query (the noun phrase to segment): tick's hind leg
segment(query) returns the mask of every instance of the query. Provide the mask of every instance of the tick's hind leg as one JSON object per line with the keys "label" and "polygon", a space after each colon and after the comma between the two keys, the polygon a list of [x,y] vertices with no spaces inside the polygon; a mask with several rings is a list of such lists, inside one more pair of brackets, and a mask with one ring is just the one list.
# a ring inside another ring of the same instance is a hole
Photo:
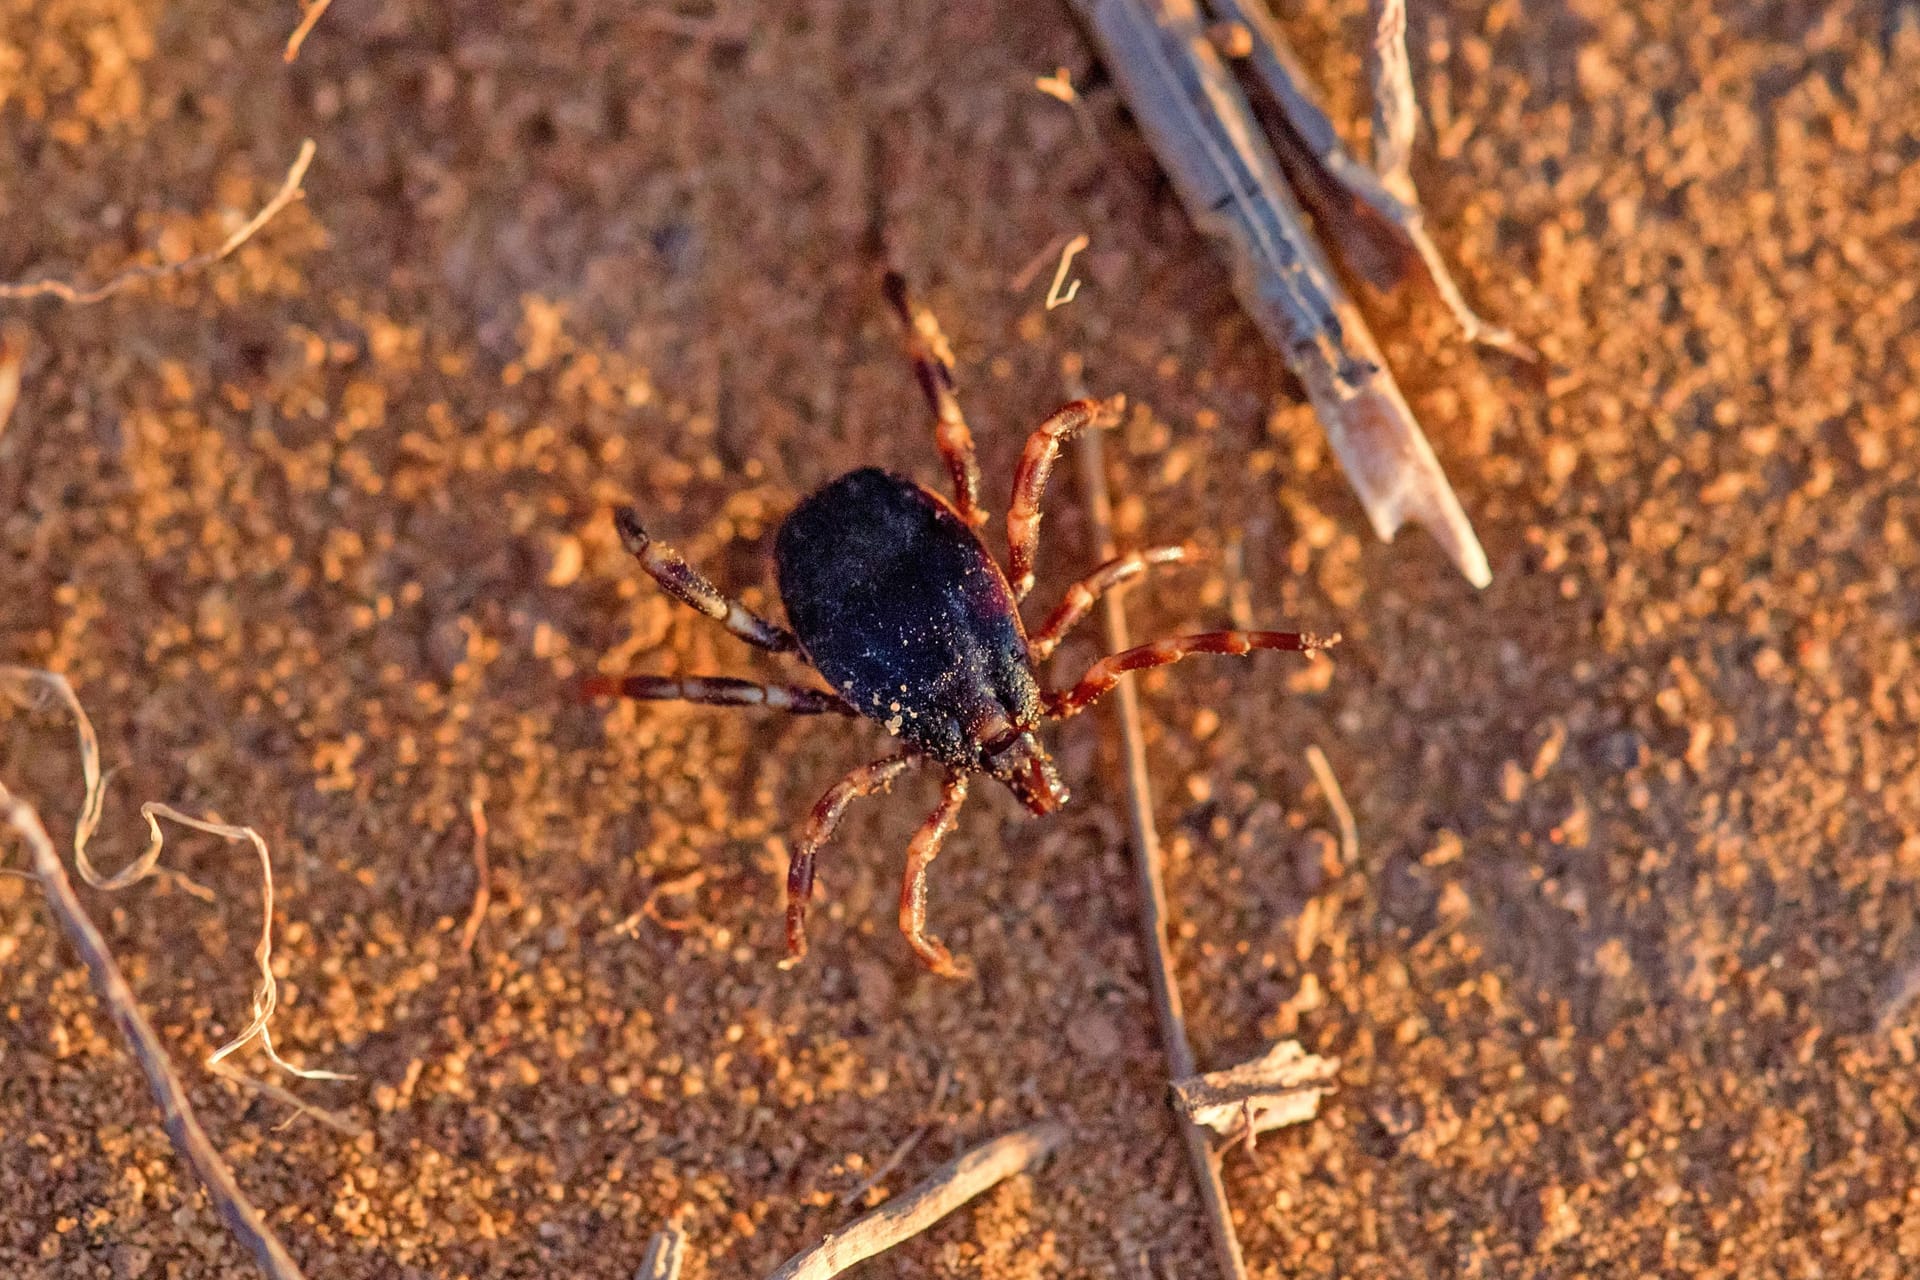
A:
{"label": "tick's hind leg", "polygon": [[1182,636],[1124,650],[1099,660],[1072,689],[1046,695],[1047,714],[1055,718],[1066,718],[1078,713],[1114,687],[1124,673],[1172,664],[1196,653],[1244,655],[1256,650],[1282,650],[1310,653],[1329,648],[1339,642],[1339,635],[1321,636],[1310,633],[1251,631],[1223,631]]}
{"label": "tick's hind leg", "polygon": [[593,698],[614,696],[640,700],[682,701],[709,705],[762,706],[799,715],[825,714],[856,715],[857,711],[832,692],[801,686],[768,685],[727,677],[598,676],[589,678],[581,684],[582,697]]}
{"label": "tick's hind leg", "polygon": [[883,283],[887,298],[905,326],[908,355],[936,421],[936,442],[951,474],[957,510],[970,527],[980,527],[988,516],[980,500],[980,476],[972,434],[958,404],[950,347],[931,312],[912,303],[903,275],[889,271]]}
{"label": "tick's hind leg", "polygon": [[772,652],[793,652],[799,647],[795,637],[787,630],[755,614],[737,600],[726,595],[694,568],[674,549],[649,537],[633,507],[620,507],[613,514],[623,546],[640,562],[642,568],[670,595],[720,623],[741,640]]}
{"label": "tick's hind leg", "polygon": [[816,804],[790,856],[787,886],[786,925],[786,956],[780,967],[790,968],[806,955],[805,918],[813,887],[816,853],[831,837],[851,800],[887,789],[916,757],[904,753],[875,760],[852,771],[826,792]]}
{"label": "tick's hind leg", "polygon": [[940,803],[910,842],[900,901],[900,928],[925,967],[940,976],[960,978],[967,976],[968,967],[963,960],[957,962],[943,943],[926,933],[927,903],[927,870],[937,855],[946,836],[951,832],[968,792],[968,778],[963,774],[949,771],[944,782]]}
{"label": "tick's hind leg", "polygon": [[1045,659],[1104,593],[1142,575],[1151,567],[1164,564],[1189,563],[1200,557],[1195,548],[1182,545],[1155,548],[1132,552],[1109,561],[1069,589],[1061,603],[1029,639],[1029,651],[1036,662]]}
{"label": "tick's hind leg", "polygon": [[1033,586],[1035,555],[1041,519],[1040,503],[1062,442],[1088,427],[1106,428],[1117,424],[1127,401],[1118,395],[1103,401],[1084,399],[1072,401],[1054,412],[1029,435],[1017,470],[1007,520],[1009,548],[1008,576],[1017,601],[1024,598]]}

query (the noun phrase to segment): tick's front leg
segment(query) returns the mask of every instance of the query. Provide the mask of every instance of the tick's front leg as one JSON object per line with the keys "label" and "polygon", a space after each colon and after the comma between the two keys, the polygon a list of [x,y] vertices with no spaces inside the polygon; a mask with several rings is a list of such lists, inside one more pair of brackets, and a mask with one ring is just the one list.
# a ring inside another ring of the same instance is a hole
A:
{"label": "tick's front leg", "polygon": [[613,697],[657,701],[682,701],[706,705],[759,706],[800,715],[826,714],[857,715],[857,711],[833,692],[801,686],[769,685],[728,677],[597,676],[586,679],[581,686],[582,697]]}
{"label": "tick's front leg", "polygon": [[830,839],[850,802],[859,797],[885,790],[917,758],[907,752],[873,761],[852,771],[819,799],[791,853],[787,884],[786,931],[787,954],[779,966],[789,969],[806,955],[805,918],[814,883],[816,853]]}
{"label": "tick's front leg", "polygon": [[900,928],[924,966],[939,976],[958,978],[968,977],[971,969],[964,960],[957,961],[943,943],[926,932],[927,910],[927,871],[956,822],[958,814],[967,796],[968,780],[965,774],[949,772],[944,783],[940,802],[910,843],[900,902]]}
{"label": "tick's front leg", "polygon": [[800,648],[792,633],[754,613],[738,600],[723,593],[673,548],[650,537],[633,507],[620,507],[614,511],[615,523],[624,548],[640,562],[642,568],[670,595],[721,624],[734,635],[754,646],[774,652],[795,652]]}

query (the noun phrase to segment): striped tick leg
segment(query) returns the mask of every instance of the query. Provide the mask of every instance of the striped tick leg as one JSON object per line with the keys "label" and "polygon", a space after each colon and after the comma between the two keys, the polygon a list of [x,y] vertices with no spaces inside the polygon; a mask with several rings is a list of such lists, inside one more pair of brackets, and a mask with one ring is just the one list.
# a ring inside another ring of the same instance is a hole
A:
{"label": "striped tick leg", "polygon": [[830,714],[857,715],[856,710],[832,692],[801,686],[763,685],[750,681],[725,677],[604,676],[587,678],[580,687],[583,698],[620,697],[641,700],[681,701],[711,705],[738,706],[760,706],[800,715]]}
{"label": "striped tick leg", "polygon": [[1223,631],[1175,637],[1125,650],[1099,660],[1073,689],[1046,694],[1047,714],[1054,718],[1070,718],[1113,688],[1124,673],[1172,664],[1194,654],[1244,655],[1256,650],[1280,650],[1310,653],[1330,648],[1339,642],[1340,635],[1321,636],[1316,634],[1256,631]]}
{"label": "striped tick leg", "polygon": [[1124,396],[1116,395],[1104,401],[1079,399],[1062,406],[1032,432],[1027,441],[1016,473],[1007,522],[1009,546],[1008,577],[1017,601],[1025,598],[1034,584],[1034,560],[1041,518],[1040,503],[1062,443],[1086,427],[1104,429],[1117,425],[1126,403]]}
{"label": "striped tick leg", "polygon": [[903,275],[889,270],[882,284],[889,302],[905,326],[908,355],[936,421],[936,442],[951,474],[956,506],[961,517],[969,526],[977,528],[985,523],[988,516],[980,500],[980,476],[973,437],[958,404],[951,349],[931,312],[912,303]]}
{"label": "striped tick leg", "polygon": [[1103,564],[1087,577],[1070,588],[1060,604],[1029,639],[1029,649],[1033,660],[1037,662],[1049,656],[1069,631],[1082,620],[1101,595],[1144,574],[1150,567],[1167,564],[1191,563],[1200,557],[1196,548],[1182,545],[1162,547],[1128,553]]}
{"label": "striped tick leg", "polygon": [[622,544],[667,593],[701,613],[720,622],[731,633],[750,644],[772,652],[795,652],[800,647],[791,632],[757,615],[735,599],[725,595],[672,548],[649,537],[633,507],[619,507],[613,514]]}
{"label": "striped tick leg", "polygon": [[901,930],[925,967],[943,977],[965,978],[970,970],[964,961],[956,961],[944,944],[926,932],[927,910],[927,871],[956,822],[958,814],[967,796],[968,780],[965,774],[949,772],[945,779],[939,804],[909,844],[907,865],[902,884],[899,918]]}
{"label": "striped tick leg", "polygon": [[852,799],[888,790],[893,782],[917,757],[903,753],[875,760],[852,771],[820,797],[791,853],[787,884],[786,927],[786,956],[779,965],[789,969],[806,955],[805,916],[813,889],[816,853],[829,840]]}

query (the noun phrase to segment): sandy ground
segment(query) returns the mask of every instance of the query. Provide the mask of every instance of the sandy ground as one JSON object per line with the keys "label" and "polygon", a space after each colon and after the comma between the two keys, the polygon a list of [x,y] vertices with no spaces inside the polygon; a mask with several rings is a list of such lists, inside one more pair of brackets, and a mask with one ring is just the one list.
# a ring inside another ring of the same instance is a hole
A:
{"label": "sandy ground", "polygon": [[[868,244],[878,226],[950,331],[997,507],[1026,428],[1059,399],[1058,357],[1084,351],[1093,385],[1144,405],[1111,455],[1125,542],[1238,538],[1255,619],[1344,630],[1337,663],[1199,661],[1144,682],[1183,974],[1202,1061],[1220,1066],[1285,1035],[1346,1064],[1321,1121],[1229,1159],[1229,1190],[1256,1276],[1889,1276],[1920,1266],[1915,1016],[1898,999],[1920,956],[1920,687],[1914,673],[1920,602],[1920,15],[1892,4],[1418,3],[1415,66],[1427,113],[1415,175],[1469,294],[1572,371],[1546,394],[1458,346],[1439,307],[1419,297],[1374,308],[1391,356],[1489,550],[1498,580],[1476,596],[1418,532],[1378,545],[1288,380],[1235,305],[1108,88],[1089,88],[1085,124],[1031,83],[1059,65],[1093,85],[1088,47],[1056,3],[730,5],[339,2],[290,70],[278,61],[296,6],[135,0],[4,0],[0,24],[0,277],[81,274],[211,247],[273,189],[305,135],[319,143],[308,199],[218,270],[88,309],[13,307],[32,333],[20,406],[0,437],[0,659],[66,671],[97,718],[115,778],[101,856],[131,854],[147,797],[260,825],[279,866],[283,1050],[359,1078],[297,1089],[367,1128],[356,1141],[212,1079],[196,1063],[244,1022],[257,881],[246,859],[208,839],[180,843],[180,865],[221,894],[210,908],[160,884],[91,902],[243,1182],[314,1277],[628,1277],[662,1217],[683,1214],[702,1276],[755,1276],[857,1212],[839,1202],[927,1118],[933,1127],[870,1200],[1029,1117],[1064,1117],[1073,1146],[865,1273],[989,1277],[1204,1275],[1204,1238],[1163,1094],[1123,840],[1112,722],[1088,715],[1056,735],[1076,806],[1041,823],[981,788],[935,873],[935,927],[981,971],[965,985],[919,973],[891,921],[903,844],[933,795],[925,779],[856,810],[826,861],[809,962],[776,970],[784,841],[826,783],[882,746],[879,732],[708,709],[580,707],[566,691],[586,671],[779,672],[659,594],[614,545],[607,508],[628,497],[713,576],[769,603],[771,529],[799,495],[862,462],[940,474],[928,426],[879,301]],[[144,1089],[28,882],[0,878],[0,1271],[24,1277],[241,1276],[252,1272],[170,1156]],[[17,714],[0,723],[0,773],[65,831],[79,784],[64,725]],[[1360,121],[1361,0],[1301,0],[1281,14],[1345,118]],[[1217,569],[1136,596],[1138,631],[1219,624],[1235,586]],[[485,778],[496,895],[470,966],[457,947],[473,884],[467,806]],[[1049,314],[1020,268],[1078,230],[1092,235],[1079,299]],[[1343,864],[1302,749],[1326,749],[1360,818],[1360,857]],[[1041,601],[1088,565],[1069,481],[1046,528]],[[1062,682],[1093,657],[1091,631],[1056,660]]]}

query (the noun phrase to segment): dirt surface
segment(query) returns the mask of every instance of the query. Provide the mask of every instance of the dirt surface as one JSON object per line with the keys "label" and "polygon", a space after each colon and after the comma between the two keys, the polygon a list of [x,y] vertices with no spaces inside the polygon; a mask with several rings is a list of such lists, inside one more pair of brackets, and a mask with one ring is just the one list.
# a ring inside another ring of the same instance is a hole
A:
{"label": "dirt surface", "polygon": [[[607,509],[627,497],[700,565],[769,607],[771,529],[807,490],[863,462],[940,475],[930,429],[879,300],[870,241],[880,229],[950,332],[997,508],[1026,429],[1059,399],[1058,358],[1084,351],[1091,383],[1140,406],[1111,455],[1124,542],[1237,538],[1254,620],[1345,631],[1335,663],[1197,661],[1144,682],[1183,976],[1202,1062],[1223,1066],[1284,1035],[1345,1063],[1322,1119],[1228,1159],[1229,1190],[1256,1276],[1890,1276],[1920,1265],[1914,974],[1920,889],[1920,489],[1920,14],[1874,3],[1416,4],[1414,62],[1427,117],[1414,173],[1468,293],[1568,369],[1547,394],[1458,346],[1439,306],[1419,297],[1375,306],[1382,338],[1493,559],[1495,585],[1475,595],[1419,533],[1377,544],[1282,368],[1242,316],[1056,3],[723,5],[718,17],[627,1],[334,5],[290,69],[279,58],[296,6],[129,0],[4,0],[0,20],[0,277],[85,276],[211,248],[273,190],[304,136],[319,144],[307,199],[220,268],[89,308],[13,306],[30,337],[19,407],[0,435],[0,658],[67,672],[96,717],[114,776],[101,857],[134,852],[142,798],[258,824],[277,858],[283,1051],[358,1078],[293,1087],[367,1128],[354,1140],[209,1077],[198,1062],[245,1021],[258,884],[249,860],[203,837],[176,850],[217,906],[156,883],[91,903],[240,1178],[314,1277],[628,1277],[663,1217],[683,1216],[701,1277],[756,1276],[858,1211],[839,1203],[927,1119],[932,1126],[868,1202],[1029,1117],[1065,1118],[1072,1148],[864,1273],[986,1277],[1206,1275],[1204,1236],[1163,1090],[1126,863],[1112,722],[1093,714],[1054,735],[1076,805],[1042,822],[981,787],[935,872],[934,926],[980,969],[970,984],[921,974],[892,923],[903,845],[933,798],[926,778],[856,809],[825,862],[808,963],[777,970],[784,842],[822,788],[883,745],[879,731],[704,708],[578,706],[568,687],[589,671],[780,673],[646,582],[614,543]],[[28,881],[0,880],[0,1275],[135,1277],[252,1275],[168,1149],[140,1081]],[[0,720],[0,775],[65,831],[78,793],[69,730],[49,715]],[[1361,121],[1362,2],[1284,4],[1281,15],[1345,119]],[[1216,568],[1135,595],[1138,632],[1220,624],[1237,585]],[[1064,473],[1043,545],[1042,602],[1087,566],[1087,531]],[[1080,297],[1051,313],[1020,270],[1073,232],[1091,234]],[[468,804],[484,778],[495,895],[470,965],[458,945],[474,882]],[[1360,819],[1359,858],[1343,864],[1302,749],[1325,748]],[[1084,120],[1031,83],[1061,65],[1088,87]],[[1092,628],[1054,662],[1061,683],[1094,657]]]}

